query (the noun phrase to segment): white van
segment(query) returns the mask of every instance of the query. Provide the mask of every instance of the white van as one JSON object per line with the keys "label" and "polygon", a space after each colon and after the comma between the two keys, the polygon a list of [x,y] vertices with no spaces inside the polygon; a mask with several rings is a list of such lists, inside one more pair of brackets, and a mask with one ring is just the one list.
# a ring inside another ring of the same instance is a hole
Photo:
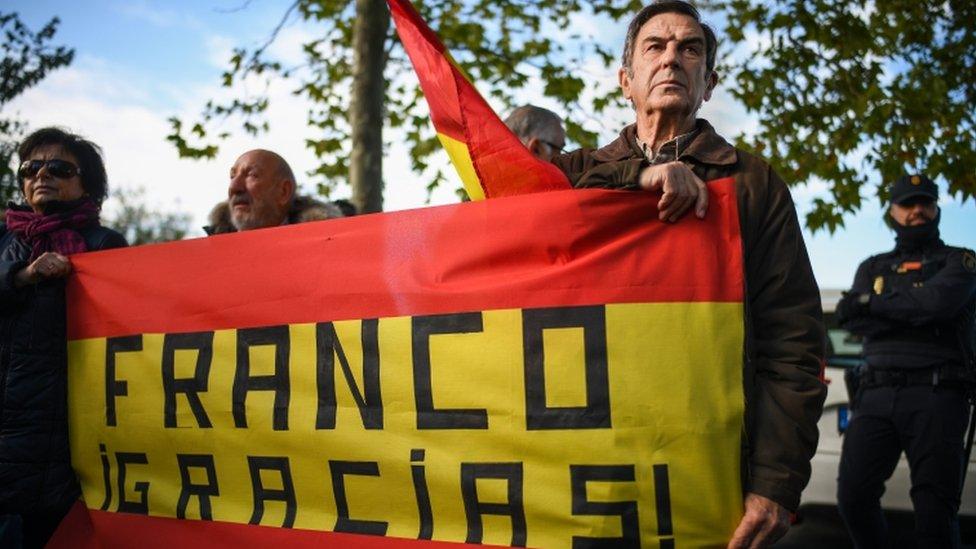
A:
{"label": "white van", "polygon": [[[848,417],[848,398],[844,378],[845,369],[860,363],[861,343],[837,325],[834,315],[835,308],[841,296],[841,290],[822,290],[821,295],[829,341],[825,373],[828,391],[823,414],[818,424],[820,435],[817,452],[811,463],[812,467],[811,480],[801,496],[801,507],[807,505],[837,505],[837,480],[843,433]],[[899,511],[912,511],[912,505],[909,492],[911,486],[907,461],[903,454],[893,474],[886,484],[886,489],[881,501],[884,510]],[[970,457],[961,503],[960,515],[976,519],[976,455]]]}

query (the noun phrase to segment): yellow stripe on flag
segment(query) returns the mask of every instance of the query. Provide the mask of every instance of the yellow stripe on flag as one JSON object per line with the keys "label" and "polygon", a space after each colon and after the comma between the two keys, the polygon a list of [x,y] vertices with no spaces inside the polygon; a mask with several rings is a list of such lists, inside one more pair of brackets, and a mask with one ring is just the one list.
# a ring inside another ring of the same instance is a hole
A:
{"label": "yellow stripe on flag", "polygon": [[471,200],[481,200],[485,199],[485,194],[475,170],[467,145],[442,133],[438,132],[437,136],[445,149],[461,178],[468,195]]}

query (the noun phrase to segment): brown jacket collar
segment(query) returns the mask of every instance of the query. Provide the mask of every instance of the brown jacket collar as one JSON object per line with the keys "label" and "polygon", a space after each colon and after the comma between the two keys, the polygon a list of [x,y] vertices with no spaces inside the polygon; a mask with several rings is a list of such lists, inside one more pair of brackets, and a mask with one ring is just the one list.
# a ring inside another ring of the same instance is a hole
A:
{"label": "brown jacket collar", "polygon": [[[714,128],[704,119],[697,119],[696,123],[699,133],[687,148],[681,152],[680,158],[690,157],[702,164],[719,165],[731,165],[737,162],[736,149],[715,132]],[[636,124],[632,124],[625,127],[618,138],[609,144],[593,152],[592,157],[601,162],[611,162],[644,156],[637,142],[636,133]]]}

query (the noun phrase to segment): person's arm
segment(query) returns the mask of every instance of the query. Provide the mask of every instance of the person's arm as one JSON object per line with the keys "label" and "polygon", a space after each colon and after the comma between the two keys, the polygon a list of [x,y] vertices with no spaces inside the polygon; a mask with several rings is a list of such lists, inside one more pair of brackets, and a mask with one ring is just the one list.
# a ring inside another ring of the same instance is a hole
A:
{"label": "person's arm", "polygon": [[837,303],[836,310],[838,323],[843,327],[850,329],[847,324],[851,321],[861,317],[866,313],[866,305],[863,303],[865,294],[873,293],[870,279],[871,265],[870,259],[861,263],[857,270],[850,290],[843,293],[841,300]]}
{"label": "person's arm", "polygon": [[[28,263],[24,260],[10,260],[0,259],[0,302],[13,303],[21,301],[26,298],[26,294],[17,286],[15,278],[16,274],[26,267]],[[6,225],[0,221],[0,252],[10,243],[11,234],[7,232]]]}
{"label": "person's arm", "polygon": [[581,173],[575,174],[575,177],[570,177],[571,182],[575,188],[601,188],[623,190],[641,190],[639,179],[641,172],[649,165],[645,159],[629,159],[599,164]]}
{"label": "person's arm", "polygon": [[769,499],[789,510],[797,509],[801,491],[810,477],[810,461],[816,450],[818,438],[817,422],[821,413],[827,387],[818,379],[824,353],[825,338],[819,292],[807,253],[793,203],[785,183],[767,166],[768,188],[755,190],[755,196],[744,213],[745,263],[748,294],[747,312],[751,328],[747,342],[748,370],[755,371],[746,395],[752,395],[751,403],[747,401],[748,469],[746,491]]}
{"label": "person's arm", "polygon": [[869,312],[869,301],[874,293],[871,276],[872,268],[872,260],[870,259],[861,263],[855,275],[854,281],[850,290],[846,292],[836,306],[836,312],[839,325],[852,333],[863,336],[875,336],[898,326],[886,320],[871,316]]}
{"label": "person's arm", "polygon": [[28,289],[39,283],[68,276],[72,270],[71,262],[67,257],[55,252],[46,252],[32,262],[20,261],[0,261],[0,299],[9,302],[15,302],[25,300],[31,291]]}
{"label": "person's arm", "polygon": [[600,188],[624,190],[636,190],[640,189],[638,178],[642,169],[648,165],[647,161],[641,158],[601,163],[593,159],[594,149],[586,148],[569,153],[565,153],[554,156],[551,162],[565,174],[574,188]]}
{"label": "person's arm", "polygon": [[658,216],[661,221],[675,222],[692,210],[698,218],[703,218],[708,206],[708,193],[705,183],[697,177],[688,165],[676,161],[663,164],[649,165],[645,159],[638,158],[598,164],[584,171],[574,170],[570,163],[563,163],[557,158],[554,162],[567,174],[575,188],[601,188],[621,190],[643,190],[662,194],[658,204]]}
{"label": "person's arm", "polygon": [[869,309],[871,315],[891,321],[912,326],[921,326],[950,320],[956,317],[962,309],[976,293],[976,272],[966,258],[967,251],[955,250],[948,255],[944,267],[918,287],[893,288],[878,295],[871,295]]}
{"label": "person's arm", "polygon": [[16,279],[16,274],[27,267],[27,261],[14,261],[0,260],[0,301],[11,303],[24,299],[25,293],[22,288],[18,286]]}

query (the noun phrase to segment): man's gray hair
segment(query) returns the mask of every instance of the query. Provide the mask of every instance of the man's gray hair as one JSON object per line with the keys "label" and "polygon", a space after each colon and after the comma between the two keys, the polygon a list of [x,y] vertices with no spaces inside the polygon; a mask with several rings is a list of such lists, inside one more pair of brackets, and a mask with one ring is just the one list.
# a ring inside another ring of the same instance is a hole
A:
{"label": "man's gray hair", "polygon": [[622,66],[631,75],[631,67],[637,36],[645,23],[655,16],[665,13],[675,13],[688,16],[695,20],[702,29],[705,39],[706,61],[706,75],[711,73],[715,67],[717,51],[717,40],[714,30],[708,25],[702,22],[700,14],[696,7],[692,4],[683,0],[657,0],[641,9],[634,17],[628,27],[622,57]]}
{"label": "man's gray hair", "polygon": [[533,138],[537,138],[547,141],[555,141],[562,129],[562,119],[552,111],[536,106],[527,104],[514,109],[503,122],[523,141]]}

